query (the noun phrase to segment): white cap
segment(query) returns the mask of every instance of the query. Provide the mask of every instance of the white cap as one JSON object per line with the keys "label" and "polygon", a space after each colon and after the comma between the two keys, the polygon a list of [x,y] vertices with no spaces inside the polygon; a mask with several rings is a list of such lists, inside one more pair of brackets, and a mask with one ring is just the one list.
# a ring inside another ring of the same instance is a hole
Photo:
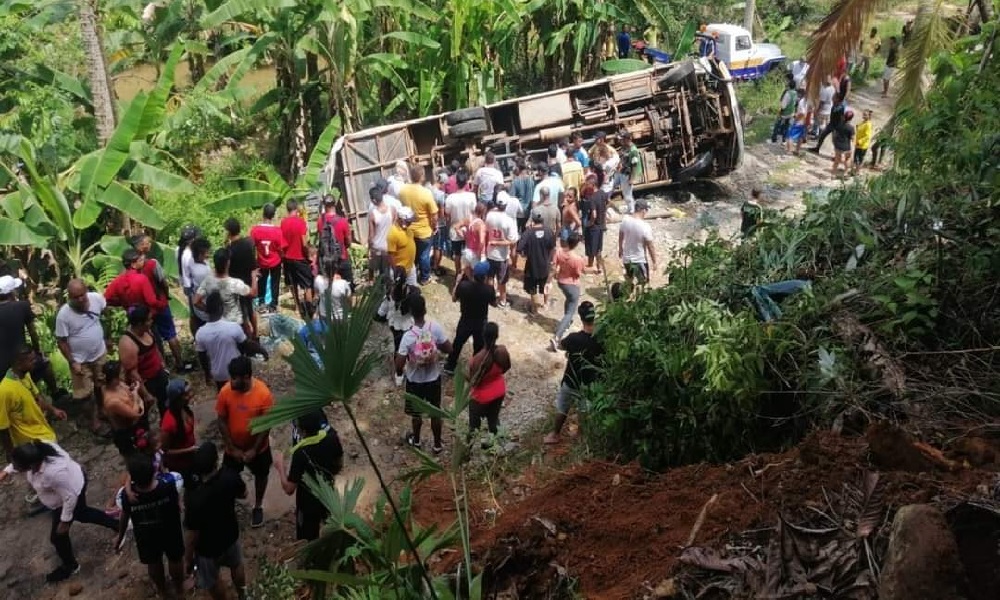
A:
{"label": "white cap", "polygon": [[7,275],[0,277],[0,294],[5,295],[10,294],[15,290],[21,287],[23,284],[23,280]]}
{"label": "white cap", "polygon": [[397,209],[397,215],[400,220],[407,221],[412,221],[414,218],[414,213],[412,209],[408,207],[404,206]]}

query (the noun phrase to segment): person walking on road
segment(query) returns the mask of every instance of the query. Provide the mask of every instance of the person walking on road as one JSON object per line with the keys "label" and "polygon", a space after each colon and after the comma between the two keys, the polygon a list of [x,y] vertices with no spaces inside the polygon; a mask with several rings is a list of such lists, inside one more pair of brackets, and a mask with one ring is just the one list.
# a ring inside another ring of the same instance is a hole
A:
{"label": "person walking on road", "polygon": [[497,295],[492,285],[486,282],[489,272],[489,262],[480,262],[473,269],[473,279],[459,282],[452,297],[453,302],[460,302],[460,314],[453,343],[443,371],[449,375],[454,373],[463,348],[470,336],[473,341],[473,354],[477,353],[483,348],[483,327],[487,324],[489,308],[497,305]]}
{"label": "person walking on road", "polygon": [[560,434],[571,408],[581,402],[580,389],[596,380],[603,350],[601,344],[594,336],[596,316],[596,310],[592,302],[586,301],[579,305],[578,312],[583,325],[582,330],[569,335],[562,339],[559,347],[567,354],[567,363],[555,404],[557,413],[555,417],[553,429],[544,439],[545,444],[557,444],[560,440]]}
{"label": "person walking on road", "polygon": [[[400,386],[405,378],[405,389],[407,396],[405,403],[405,413],[411,417],[412,431],[406,435],[406,443],[419,448],[422,442],[420,437],[423,421],[423,412],[409,397],[414,396],[436,407],[440,407],[442,390],[439,358],[441,353],[449,354],[452,350],[452,345],[439,324],[426,318],[427,311],[425,298],[421,296],[413,296],[409,302],[414,324],[402,337],[395,359],[396,384]],[[433,438],[432,450],[436,455],[443,450],[441,417],[431,416],[431,427]]]}
{"label": "person walking on road", "polygon": [[572,233],[560,246],[555,252],[553,260],[556,281],[565,298],[563,316],[555,331],[554,337],[550,341],[550,349],[555,353],[563,336],[572,324],[573,319],[581,300],[580,278],[586,266],[585,259],[574,251],[579,243],[579,238],[576,233]]}
{"label": "person walking on road", "polygon": [[[510,355],[505,345],[498,345],[499,329],[497,323],[487,322],[483,329],[483,348],[473,356],[468,365],[468,377],[471,401],[469,405],[470,437],[481,428],[482,420],[486,420],[489,433],[495,436],[499,429],[499,416],[506,394],[505,374],[512,368]],[[483,448],[488,447],[489,443],[484,441]]]}

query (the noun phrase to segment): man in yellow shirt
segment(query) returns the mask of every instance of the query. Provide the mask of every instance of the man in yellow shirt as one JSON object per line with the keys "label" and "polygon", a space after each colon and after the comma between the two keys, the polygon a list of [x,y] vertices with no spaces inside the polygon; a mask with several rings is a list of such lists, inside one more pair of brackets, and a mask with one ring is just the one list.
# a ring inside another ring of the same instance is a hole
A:
{"label": "man in yellow shirt", "polygon": [[871,144],[873,132],[872,113],[870,109],[863,111],[863,121],[857,126],[855,134],[855,145],[853,163],[851,170],[851,174],[856,174],[863,163],[866,154]]}
{"label": "man in yellow shirt", "polygon": [[416,285],[417,279],[415,264],[415,259],[417,248],[410,225],[414,218],[413,212],[410,208],[403,206],[397,212],[396,222],[392,226],[387,237],[387,250],[393,267],[401,267],[407,272],[407,285]]}
{"label": "man in yellow shirt", "polygon": [[411,183],[402,186],[400,193],[400,200],[403,206],[410,208],[414,215],[413,223],[410,229],[416,244],[418,276],[419,285],[425,285],[430,280],[431,264],[431,252],[436,225],[438,208],[431,190],[424,186],[425,171],[422,165],[415,164],[410,167]]}
{"label": "man in yellow shirt", "polygon": [[30,373],[35,361],[35,351],[26,345],[17,349],[12,366],[0,382],[0,440],[9,459],[10,454],[14,447],[36,440],[55,442],[56,437],[43,412],[47,412],[58,420],[66,420],[66,413],[46,402],[31,378]]}
{"label": "man in yellow shirt", "polygon": [[584,178],[584,172],[583,165],[577,159],[575,155],[571,153],[567,153],[567,158],[562,167],[562,178],[565,190],[575,188],[579,194]]}

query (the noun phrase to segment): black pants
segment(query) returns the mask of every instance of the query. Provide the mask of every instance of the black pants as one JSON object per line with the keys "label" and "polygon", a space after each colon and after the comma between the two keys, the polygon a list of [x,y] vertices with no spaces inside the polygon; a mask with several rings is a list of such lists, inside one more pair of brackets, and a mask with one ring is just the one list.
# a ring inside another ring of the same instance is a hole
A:
{"label": "black pants", "polygon": [[834,132],[835,129],[841,125],[840,121],[835,122],[831,119],[826,126],[820,133],[814,150],[818,151],[821,149],[824,142],[827,137]]}
{"label": "black pants", "polygon": [[460,319],[457,325],[455,337],[453,343],[453,349],[447,360],[445,368],[449,370],[454,370],[460,357],[462,349],[470,337],[472,336],[474,353],[478,352],[484,347],[483,334],[483,329],[486,324],[486,320],[472,320]]}
{"label": "black pants", "polygon": [[[79,495],[73,514],[73,522],[96,524],[117,531],[119,522],[100,510],[87,505],[85,496],[87,485],[85,478],[84,486]],[[55,548],[57,554],[64,565],[74,569],[78,565],[73,551],[69,533],[61,534],[57,532],[57,528],[61,521],[62,509],[58,508],[52,511],[52,523],[50,537],[50,541]]]}
{"label": "black pants", "polygon": [[499,420],[499,414],[504,400],[504,396],[485,404],[480,403],[474,400],[470,401],[469,407],[470,429],[470,433],[474,433],[480,429],[482,421],[485,418],[487,422],[488,431],[494,435],[498,432]]}
{"label": "black pants", "polygon": [[269,268],[261,268],[258,280],[258,306],[264,306],[266,297],[265,291],[269,284],[271,298],[270,307],[277,308],[278,302],[281,268],[280,262],[277,266]]}

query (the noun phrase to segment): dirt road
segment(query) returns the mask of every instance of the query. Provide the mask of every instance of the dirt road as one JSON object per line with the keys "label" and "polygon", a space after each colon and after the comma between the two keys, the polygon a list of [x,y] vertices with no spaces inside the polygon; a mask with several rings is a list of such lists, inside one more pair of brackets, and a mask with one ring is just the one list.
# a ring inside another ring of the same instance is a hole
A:
{"label": "dirt road", "polygon": [[[27,518],[23,499],[29,488],[21,478],[13,485],[0,487],[0,502],[6,508],[0,518],[0,595],[11,600],[64,598],[76,595],[86,598],[148,598],[152,591],[131,544],[121,556],[112,554],[110,532],[87,525],[74,524],[72,536],[82,567],[81,574],[60,585],[46,586],[43,575],[55,566],[55,557],[48,540],[50,523],[48,514]],[[842,185],[829,174],[830,144],[822,157],[803,152],[799,158],[787,154],[781,145],[764,144],[749,147],[744,167],[713,192],[677,190],[647,196],[653,203],[651,223],[661,256],[705,235],[714,226],[724,237],[738,233],[740,203],[756,185],[765,191],[767,208],[800,210],[803,190]],[[564,363],[563,356],[547,351],[547,343],[561,315],[561,296],[556,290],[553,303],[540,317],[527,319],[522,309],[528,300],[519,282],[510,282],[511,309],[492,309],[490,318],[500,324],[501,340],[511,351],[513,367],[508,380],[508,397],[500,421],[514,443],[529,431],[537,432],[540,421],[547,419]],[[360,424],[383,470],[393,475],[411,459],[400,444],[409,424],[402,412],[402,400],[389,375],[388,358],[357,396]],[[87,432],[64,422],[55,425],[62,445],[87,468],[90,480],[87,497],[93,505],[108,505],[122,478],[121,461],[113,446],[99,443]],[[262,561],[291,556],[294,531],[291,500],[282,493],[273,477],[265,503],[266,526],[255,530],[244,528],[244,552],[251,567]],[[341,483],[359,476],[367,480],[365,502],[372,503],[377,495],[377,485],[355,437],[336,408],[328,411],[345,444],[347,457]],[[449,277],[425,287],[431,318],[440,322],[448,332],[454,331],[459,312],[448,296]],[[198,377],[191,377],[198,390],[196,408],[199,440],[218,438],[213,422],[214,398]],[[276,358],[261,367],[261,375],[279,398],[291,394],[291,370],[284,362]],[[891,112],[890,102],[879,98],[879,90],[870,86],[854,92],[854,110],[872,108],[878,130]],[[610,281],[622,278],[616,255],[617,223],[610,224],[605,246]],[[605,298],[606,280],[590,274],[584,280],[585,298],[600,302]],[[373,343],[380,344],[388,357],[390,338],[383,326],[375,324]],[[283,428],[272,433],[275,448],[288,449],[288,432]],[[662,283],[661,275],[652,282]],[[669,212],[675,216],[659,218]]]}

